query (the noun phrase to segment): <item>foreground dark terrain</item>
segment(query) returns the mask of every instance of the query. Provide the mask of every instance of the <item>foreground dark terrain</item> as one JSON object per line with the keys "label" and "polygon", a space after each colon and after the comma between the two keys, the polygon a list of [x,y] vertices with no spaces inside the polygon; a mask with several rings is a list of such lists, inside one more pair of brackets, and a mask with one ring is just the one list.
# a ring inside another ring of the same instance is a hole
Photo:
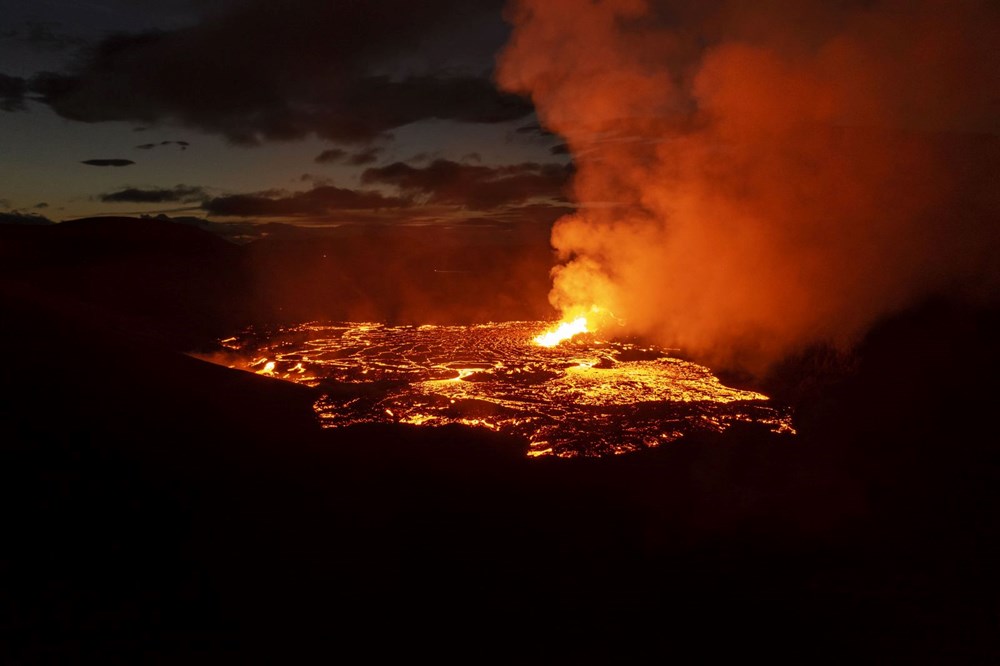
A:
{"label": "foreground dark terrain", "polygon": [[[509,310],[511,319],[544,316],[547,258],[462,238],[426,251],[409,239],[283,239],[236,246],[196,229],[154,221],[97,220],[42,228],[0,228],[0,300],[4,356],[0,369],[0,434],[4,537],[0,558],[0,648],[3,662],[210,663],[344,659],[374,661],[390,654],[449,661],[572,662],[709,661],[722,657],[817,663],[995,663],[1000,656],[1000,573],[997,569],[1000,460],[993,431],[1000,324],[998,312],[940,300],[882,322],[849,358],[817,350],[782,364],[760,388],[796,408],[797,439],[748,426],[635,454],[603,459],[527,459],[524,444],[471,429],[374,426],[322,431],[315,422],[310,389],[202,362],[184,355],[249,322],[366,316],[405,321],[424,311],[468,322]],[[411,253],[392,267],[360,252],[387,257],[390,240]]]}

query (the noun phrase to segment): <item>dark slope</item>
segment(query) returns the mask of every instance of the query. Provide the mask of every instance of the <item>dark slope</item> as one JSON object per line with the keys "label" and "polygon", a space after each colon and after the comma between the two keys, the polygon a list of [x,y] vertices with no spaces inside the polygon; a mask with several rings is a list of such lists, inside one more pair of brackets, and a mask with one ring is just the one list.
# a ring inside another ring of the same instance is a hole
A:
{"label": "dark slope", "polygon": [[[195,246],[207,248],[211,275],[231,249],[192,235],[171,250],[139,257],[146,240],[110,260],[90,258],[84,271],[66,257],[7,271],[0,283],[5,358],[0,371],[0,468],[5,536],[0,558],[0,621],[4,662],[69,661],[192,663],[353,660],[398,655],[467,663],[501,659],[514,662],[597,663],[759,657],[788,662],[991,663],[997,658],[997,455],[988,431],[997,394],[997,315],[941,302],[886,322],[868,337],[847,370],[835,375],[814,360],[791,363],[771,385],[799,405],[801,436],[791,441],[748,427],[635,455],[603,460],[526,460],[522,445],[468,429],[366,428],[321,432],[313,420],[308,389],[202,363],[178,351],[232,315],[211,309],[211,285],[199,283]],[[138,311],[109,276],[100,288],[82,289],[75,275],[114,275],[112,263],[187,267],[190,289],[172,292],[172,273],[151,271],[141,290],[176,298],[158,311]],[[203,296],[209,327],[188,329],[190,312]]]}
{"label": "dark slope", "polygon": [[159,220],[109,217],[79,220],[43,227],[0,226],[0,274],[14,291],[49,301],[52,307],[75,307],[88,318],[119,318],[129,335],[140,329],[176,348],[185,349],[208,337],[223,334],[253,317],[240,248],[212,234],[192,227]]}

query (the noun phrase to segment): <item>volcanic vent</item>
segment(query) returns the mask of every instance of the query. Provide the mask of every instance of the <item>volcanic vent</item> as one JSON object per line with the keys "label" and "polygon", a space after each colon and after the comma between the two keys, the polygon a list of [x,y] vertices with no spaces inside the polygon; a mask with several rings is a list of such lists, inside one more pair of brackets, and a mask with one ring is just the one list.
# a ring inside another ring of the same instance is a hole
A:
{"label": "volcanic vent", "polygon": [[707,368],[669,355],[668,351],[634,342],[605,340],[586,332],[549,348],[535,341],[548,324],[544,322],[505,322],[466,326],[396,326],[373,323],[305,324],[264,333],[250,331],[222,342],[239,356],[234,366],[316,387],[323,393],[314,408],[326,428],[363,423],[390,422],[419,425],[465,424],[523,437],[529,442],[531,455],[592,456],[623,453],[672,441],[695,431],[723,431],[736,421],[760,422],[775,432],[793,432],[790,414],[759,393],[724,386]]}

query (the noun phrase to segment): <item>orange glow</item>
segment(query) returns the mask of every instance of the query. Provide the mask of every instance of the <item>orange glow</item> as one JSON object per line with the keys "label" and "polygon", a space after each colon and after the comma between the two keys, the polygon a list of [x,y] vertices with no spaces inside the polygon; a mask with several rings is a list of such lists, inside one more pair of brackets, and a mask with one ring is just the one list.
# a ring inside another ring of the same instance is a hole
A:
{"label": "orange glow", "polygon": [[552,305],[561,312],[599,302],[627,319],[628,331],[714,363],[738,364],[756,371],[817,341],[849,346],[874,320],[928,297],[958,288],[973,294],[1000,293],[999,235],[983,233],[1000,212],[994,181],[1000,152],[995,96],[982,92],[1000,89],[999,60],[987,56],[1000,40],[1000,2],[914,2],[652,2],[648,0],[510,0],[507,15],[515,28],[495,71],[501,88],[531,97],[541,125],[561,136],[573,157],[572,195],[579,208],[554,223],[551,241],[560,263],[553,271]]}
{"label": "orange glow", "polygon": [[579,334],[589,332],[589,330],[586,318],[582,316],[568,322],[564,322],[534,338],[534,343],[543,347],[552,347]]}

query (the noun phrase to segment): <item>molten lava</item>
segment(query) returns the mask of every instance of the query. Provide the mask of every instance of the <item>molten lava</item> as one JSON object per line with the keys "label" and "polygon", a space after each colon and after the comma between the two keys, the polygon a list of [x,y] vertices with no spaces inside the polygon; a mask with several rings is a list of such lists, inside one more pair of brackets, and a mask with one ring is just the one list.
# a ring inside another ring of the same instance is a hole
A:
{"label": "molten lava", "polygon": [[672,356],[667,351],[636,342],[603,340],[596,334],[557,326],[550,334],[561,330],[571,342],[545,344],[544,322],[507,322],[468,326],[392,326],[368,323],[306,324],[261,334],[250,331],[222,345],[246,359],[232,365],[315,387],[322,393],[314,408],[324,427],[338,427],[364,423],[397,423],[415,425],[462,424],[522,437],[530,443],[529,455],[588,456],[622,453],[670,442],[693,432],[720,432],[739,421],[759,423],[775,432],[793,432],[789,411],[775,406],[760,393],[725,386],[706,368]]}
{"label": "molten lava", "polygon": [[586,318],[581,316],[571,321],[562,323],[554,328],[539,335],[534,338],[534,343],[543,347],[552,347],[579,334],[589,332],[588,324]]}
{"label": "molten lava", "polygon": [[[623,325],[623,321],[614,316],[611,312],[597,305],[593,305],[587,308],[574,307],[564,311],[564,317],[559,323],[533,338],[534,344],[543,347],[550,348],[584,333],[596,333],[600,330],[605,328],[612,322]],[[579,314],[582,310],[583,314]]]}

